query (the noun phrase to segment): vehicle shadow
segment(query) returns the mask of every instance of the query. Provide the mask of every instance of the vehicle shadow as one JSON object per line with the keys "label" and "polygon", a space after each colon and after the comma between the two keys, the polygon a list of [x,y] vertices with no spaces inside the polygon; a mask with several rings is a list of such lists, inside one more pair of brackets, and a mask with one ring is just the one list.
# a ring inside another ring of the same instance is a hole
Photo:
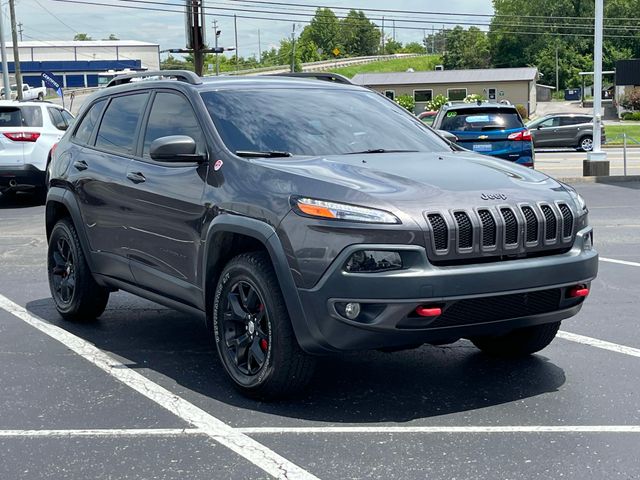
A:
{"label": "vehicle shadow", "polygon": [[63,321],[58,315],[50,298],[30,302],[26,309],[94,344],[99,348],[123,358],[127,366],[134,369],[148,369],[144,374],[166,385],[166,377],[179,384],[178,391],[188,399],[194,397],[203,409],[211,399],[231,406],[289,418],[338,423],[404,422],[479,409],[532,397],[556,390],[565,383],[565,372],[542,355],[514,360],[493,359],[480,353],[469,343],[462,341],[450,346],[438,347],[424,346],[418,349],[396,353],[370,352],[346,354],[323,357],[309,389],[298,398],[271,403],[260,402],[245,398],[230,385],[223,372],[208,331],[201,320],[121,293],[112,296],[107,311],[94,323],[72,323]]}
{"label": "vehicle shadow", "polygon": [[26,208],[40,206],[45,203],[44,195],[39,193],[23,192],[15,192],[6,194],[0,193],[0,209],[10,208],[14,209],[19,208]]}

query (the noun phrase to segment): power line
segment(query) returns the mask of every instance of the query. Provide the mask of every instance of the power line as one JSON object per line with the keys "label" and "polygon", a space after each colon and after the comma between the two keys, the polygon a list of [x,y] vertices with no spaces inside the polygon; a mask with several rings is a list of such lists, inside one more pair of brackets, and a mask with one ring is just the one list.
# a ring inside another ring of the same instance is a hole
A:
{"label": "power line", "polygon": [[[593,30],[593,26],[589,25],[543,24],[509,23],[486,23],[451,21],[440,21],[436,22],[413,19],[398,20],[403,23],[420,24],[421,27],[398,26],[394,28],[402,29],[419,30],[424,29],[424,24],[461,25],[492,27],[547,29],[551,28],[564,29],[574,29],[585,30],[585,33],[575,33],[579,36],[592,37],[588,32]],[[304,16],[313,16],[309,14],[294,12],[275,12],[252,9],[248,9],[213,6],[208,7],[204,7],[204,10],[213,10],[238,11],[248,13],[272,15],[277,14]],[[181,8],[182,5],[151,0],[113,0],[125,3],[133,3]],[[289,18],[283,19],[277,18],[248,16],[237,15],[237,17],[251,19],[284,21],[288,22],[295,21]],[[639,26],[613,26],[604,28],[611,30],[639,30]],[[519,33],[532,35],[540,32],[507,32],[501,31],[501,33]],[[632,38],[627,36],[620,36],[608,35],[609,37],[624,38]],[[367,21],[377,20],[381,22],[381,18],[371,17]],[[219,16],[232,18],[234,16],[216,13]],[[344,20],[350,17],[340,16],[336,15],[336,18]],[[97,3],[102,6],[117,6],[111,4]],[[54,0],[63,2],[76,3],[70,0]],[[570,32],[565,34],[557,32],[558,35],[575,35]],[[169,10],[173,12],[176,10]]]}
{"label": "power line", "polygon": [[41,4],[38,0],[32,0],[52,17],[57,20],[57,21],[75,34],[79,33],[78,32],[62,20],[56,15],[48,9]]}

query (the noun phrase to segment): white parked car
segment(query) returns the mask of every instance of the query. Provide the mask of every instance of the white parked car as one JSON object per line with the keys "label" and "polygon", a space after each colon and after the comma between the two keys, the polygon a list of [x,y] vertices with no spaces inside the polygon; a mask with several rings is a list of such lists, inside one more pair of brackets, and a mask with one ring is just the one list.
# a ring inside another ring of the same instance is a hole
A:
{"label": "white parked car", "polygon": [[46,189],[46,173],[53,149],[71,123],[74,118],[68,111],[59,106],[49,102],[31,101],[9,101],[1,100],[0,105],[0,193],[4,193],[22,190]]}

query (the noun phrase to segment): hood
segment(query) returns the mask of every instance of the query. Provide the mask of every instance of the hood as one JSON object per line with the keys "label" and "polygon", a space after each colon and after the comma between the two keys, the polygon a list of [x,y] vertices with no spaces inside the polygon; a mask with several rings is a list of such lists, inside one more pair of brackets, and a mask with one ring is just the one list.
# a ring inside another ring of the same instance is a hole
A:
{"label": "hood", "polygon": [[[284,159],[261,159],[256,161],[264,166],[308,178],[309,182],[296,182],[298,190],[304,188],[312,191],[294,191],[290,193],[337,201],[350,202],[388,209],[392,207],[398,208],[410,215],[432,208],[465,208],[522,202],[552,201],[569,198],[568,194],[558,182],[544,174],[531,169],[519,166],[511,162],[466,152],[434,153],[412,152],[315,157],[296,157]],[[482,200],[482,195],[504,194],[508,199]]]}

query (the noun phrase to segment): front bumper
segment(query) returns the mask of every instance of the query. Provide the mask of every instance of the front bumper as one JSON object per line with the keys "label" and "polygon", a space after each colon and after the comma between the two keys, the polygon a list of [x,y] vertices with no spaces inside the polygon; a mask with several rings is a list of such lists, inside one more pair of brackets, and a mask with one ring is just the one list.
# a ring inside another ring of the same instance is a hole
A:
{"label": "front bumper", "polygon": [[[573,248],[566,253],[540,257],[470,265],[439,267],[430,264],[423,248],[417,246],[397,245],[351,245],[339,255],[314,288],[298,290],[307,322],[313,324],[317,339],[307,338],[302,347],[313,353],[363,349],[390,348],[448,341],[466,337],[505,333],[516,328],[559,321],[574,315],[580,310],[584,299],[568,297],[568,288],[580,284],[588,285],[597,275],[598,255],[585,240],[592,235],[592,229],[588,227],[578,232]],[[342,268],[353,252],[363,250],[394,250],[400,252],[406,269],[375,274],[349,273]],[[361,313],[354,321],[344,317],[335,306],[356,301],[361,305]],[[418,305],[437,305],[443,310],[441,317],[430,318],[418,317],[413,313]]]}
{"label": "front bumper", "polygon": [[45,181],[46,173],[33,165],[29,164],[20,166],[0,166],[0,192],[7,191],[32,190],[35,188],[44,187]]}

